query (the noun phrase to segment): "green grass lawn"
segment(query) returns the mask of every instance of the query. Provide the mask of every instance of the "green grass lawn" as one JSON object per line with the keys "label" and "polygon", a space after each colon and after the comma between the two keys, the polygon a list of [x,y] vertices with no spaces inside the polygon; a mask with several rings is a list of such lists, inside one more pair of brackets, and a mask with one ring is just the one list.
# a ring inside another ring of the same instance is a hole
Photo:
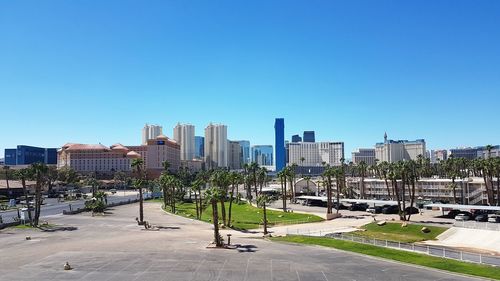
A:
{"label": "green grass lawn", "polygon": [[412,243],[427,240],[435,240],[437,236],[447,230],[447,228],[431,226],[425,226],[432,231],[428,233],[422,233],[420,228],[424,227],[423,225],[413,224],[409,224],[405,227],[401,227],[401,223],[393,223],[389,222],[383,226],[379,226],[374,222],[361,227],[367,231],[357,231],[352,234],[368,238],[384,240],[396,241],[401,242]]}
{"label": "green grass lawn", "polygon": [[421,254],[369,245],[349,241],[339,240],[323,237],[296,236],[291,236],[270,238],[272,241],[289,242],[312,245],[316,245],[334,248],[347,251],[388,259],[406,263],[418,265],[458,273],[471,275],[500,280],[500,267],[496,267],[463,262]]}
{"label": "green grass lawn", "polygon": [[[262,209],[257,208],[249,204],[243,203],[241,204],[233,204],[232,209],[232,225],[234,229],[245,230],[259,228],[263,217]],[[292,224],[323,221],[322,218],[314,215],[295,213],[285,213],[281,211],[267,210],[267,219],[269,223],[268,226]],[[183,203],[181,204],[177,204],[176,209],[176,214],[186,217],[192,218],[196,218],[196,211],[194,203]],[[211,222],[212,216],[212,212],[211,207],[208,207],[203,211],[201,220],[207,222]],[[229,204],[226,201],[226,216],[228,213]],[[220,208],[220,204],[218,204],[219,210],[219,216],[221,216]],[[170,207],[166,207],[166,211],[171,211]],[[154,200],[157,202],[162,202],[162,200]]]}

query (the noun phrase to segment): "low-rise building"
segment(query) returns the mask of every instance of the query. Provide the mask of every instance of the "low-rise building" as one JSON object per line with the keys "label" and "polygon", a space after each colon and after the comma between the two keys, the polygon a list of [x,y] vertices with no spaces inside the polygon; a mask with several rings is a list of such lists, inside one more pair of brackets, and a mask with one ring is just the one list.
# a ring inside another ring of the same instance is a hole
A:
{"label": "low-rise building", "polygon": [[57,148],[45,148],[23,145],[19,145],[15,148],[11,149],[5,149],[5,165],[11,166],[22,165],[29,165],[35,163],[43,163],[49,165],[57,165]]}
{"label": "low-rise building", "polygon": [[375,149],[369,148],[361,148],[356,151],[352,152],[352,161],[354,164],[358,164],[361,162],[363,162],[368,165],[374,165],[375,163]]}

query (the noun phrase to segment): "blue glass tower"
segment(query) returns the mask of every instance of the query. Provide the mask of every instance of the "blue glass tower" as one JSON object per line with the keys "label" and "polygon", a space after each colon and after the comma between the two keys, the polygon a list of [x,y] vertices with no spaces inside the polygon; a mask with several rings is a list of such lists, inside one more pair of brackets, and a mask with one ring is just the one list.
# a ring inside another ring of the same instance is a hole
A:
{"label": "blue glass tower", "polygon": [[195,136],[195,158],[196,158],[200,159],[204,157],[204,137],[200,136]]}
{"label": "blue glass tower", "polygon": [[286,157],[285,152],[284,128],[284,119],[282,118],[276,118],[275,121],[275,157],[275,161],[276,171],[278,172],[282,170],[285,166]]}
{"label": "blue glass tower", "polygon": [[315,132],[313,131],[304,131],[303,134],[303,142],[315,142]]}

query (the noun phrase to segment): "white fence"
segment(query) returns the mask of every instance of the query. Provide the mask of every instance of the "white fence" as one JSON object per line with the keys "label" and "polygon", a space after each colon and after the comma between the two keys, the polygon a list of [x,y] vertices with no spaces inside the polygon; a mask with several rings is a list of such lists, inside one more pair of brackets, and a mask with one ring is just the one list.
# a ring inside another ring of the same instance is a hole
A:
{"label": "white fence", "polygon": [[458,227],[476,229],[487,230],[500,231],[500,223],[479,222],[473,221],[455,221],[454,224],[455,227]]}
{"label": "white fence", "polygon": [[435,246],[422,245],[410,243],[397,242],[393,241],[368,238],[351,234],[337,233],[331,231],[325,230],[312,231],[306,230],[294,230],[286,233],[292,235],[319,236],[323,236],[335,239],[343,240],[389,248],[414,252],[439,257],[462,261],[496,266],[500,266],[500,257],[492,255],[476,253],[461,251],[443,247]]}

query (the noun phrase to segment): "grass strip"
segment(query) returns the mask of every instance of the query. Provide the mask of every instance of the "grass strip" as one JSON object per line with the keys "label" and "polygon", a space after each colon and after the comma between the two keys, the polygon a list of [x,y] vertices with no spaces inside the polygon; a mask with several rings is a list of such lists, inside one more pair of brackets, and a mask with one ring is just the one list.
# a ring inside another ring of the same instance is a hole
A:
{"label": "grass strip", "polygon": [[500,280],[500,267],[490,266],[458,261],[410,252],[374,246],[349,241],[339,240],[323,237],[319,237],[299,236],[293,235],[291,236],[270,238],[273,241],[288,242],[311,245],[316,245],[328,247],[346,251],[358,253],[387,259],[405,263],[417,265],[457,273],[470,275]]}

